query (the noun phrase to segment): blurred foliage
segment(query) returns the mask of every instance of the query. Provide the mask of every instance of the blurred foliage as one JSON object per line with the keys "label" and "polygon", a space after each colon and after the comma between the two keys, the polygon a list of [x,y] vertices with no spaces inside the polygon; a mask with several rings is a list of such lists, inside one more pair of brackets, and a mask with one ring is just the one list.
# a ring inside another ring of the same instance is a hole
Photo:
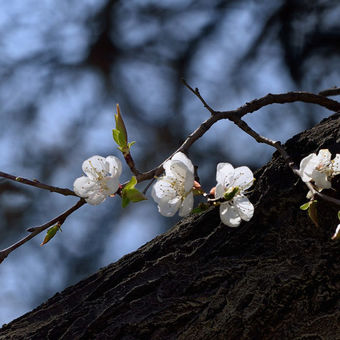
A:
{"label": "blurred foliage", "polygon": [[[110,133],[114,125],[114,105],[119,102],[130,138],[137,142],[132,151],[137,167],[141,170],[148,170],[158,164],[179,146],[207,115],[202,106],[181,83],[182,76],[194,87],[199,87],[204,98],[214,109],[232,109],[269,92],[281,92],[298,89],[316,92],[339,84],[340,56],[340,6],[337,0],[288,0],[274,1],[229,0],[195,1],[185,0],[165,1],[131,0],[127,1],[83,0],[53,1],[15,0],[1,3],[0,20],[0,112],[1,170],[61,187],[72,187],[73,180],[80,175],[82,161],[92,155],[118,154]],[[98,208],[84,207],[65,222],[63,231],[41,250],[42,236],[8,258],[0,268],[2,290],[0,321],[21,313],[54,293],[121,255],[119,230],[143,222],[141,233],[149,237],[164,230],[175,221],[159,217],[156,206],[150,202],[143,202],[138,209],[130,206],[123,212],[117,199],[110,199]],[[27,188],[0,179],[0,246],[4,248],[24,234],[27,227],[43,223],[71,205],[74,199]],[[235,164],[246,164],[254,168],[264,163],[273,151],[267,147],[258,145],[231,125],[219,123],[193,147],[190,155],[193,162],[199,165],[199,174],[206,189],[214,183],[215,166],[218,161],[228,161]],[[259,131],[277,139],[285,139],[297,132],[313,125],[326,113],[309,105],[293,104],[283,107],[269,107],[248,120]],[[130,177],[126,168],[126,180]]]}

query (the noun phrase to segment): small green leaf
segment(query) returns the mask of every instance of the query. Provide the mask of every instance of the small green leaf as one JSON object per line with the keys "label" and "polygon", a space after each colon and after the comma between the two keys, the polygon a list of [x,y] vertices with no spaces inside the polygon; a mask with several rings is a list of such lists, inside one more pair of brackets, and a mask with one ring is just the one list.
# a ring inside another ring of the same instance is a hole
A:
{"label": "small green leaf", "polygon": [[140,192],[140,191],[135,188],[136,183],[137,185],[137,180],[135,176],[132,176],[131,180],[128,182],[122,190],[122,207],[126,207],[130,201],[133,202],[137,202],[148,199]]}
{"label": "small green leaf", "polygon": [[120,146],[127,146],[127,133],[125,125],[120,112],[119,104],[116,105],[117,110],[117,114],[115,114],[116,130],[118,130],[120,132],[121,136],[121,140],[123,143],[123,145],[121,144],[119,144]]}
{"label": "small green leaf", "polygon": [[137,180],[135,176],[132,176],[132,178],[130,180],[125,186],[123,190],[128,190],[134,188],[137,183]]}
{"label": "small green leaf", "polygon": [[300,206],[300,209],[304,211],[308,209],[311,203],[311,201],[308,202]]}
{"label": "small green leaf", "polygon": [[131,188],[133,189],[128,189],[126,192],[126,196],[129,200],[133,202],[137,202],[142,201],[147,199],[144,195],[135,188]]}
{"label": "small green leaf", "polygon": [[122,207],[125,208],[130,202],[129,198],[125,196],[126,197],[122,197]]}
{"label": "small green leaf", "polygon": [[61,224],[59,223],[56,224],[50,228],[49,228],[43,241],[41,244],[41,246],[45,244],[51,240],[54,237],[58,230],[62,230],[60,228]]}
{"label": "small green leaf", "polygon": [[338,212],[338,218],[340,221],[340,209]]}
{"label": "small green leaf", "polygon": [[234,198],[234,197],[239,191],[239,187],[232,187],[228,189],[224,194],[224,196],[223,196],[226,201],[229,201]]}
{"label": "small green leaf", "polygon": [[128,143],[128,148],[130,149],[132,145],[133,145],[137,142],[133,141]]}

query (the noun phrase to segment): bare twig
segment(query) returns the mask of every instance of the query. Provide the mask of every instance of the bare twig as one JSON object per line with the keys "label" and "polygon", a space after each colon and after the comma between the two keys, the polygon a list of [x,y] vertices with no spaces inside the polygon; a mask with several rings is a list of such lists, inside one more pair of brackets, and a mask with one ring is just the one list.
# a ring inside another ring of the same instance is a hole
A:
{"label": "bare twig", "polygon": [[335,112],[340,110],[340,103],[336,101],[323,96],[307,92],[288,92],[281,94],[272,94],[270,93],[260,99],[256,99],[248,103],[233,111],[223,111],[220,113],[229,113],[233,112],[235,114],[240,118],[249,113],[256,111],[265,106],[273,104],[282,104],[296,102],[302,102],[316,104]]}
{"label": "bare twig", "polygon": [[334,88],[327,89],[319,92],[319,95],[324,96],[333,96],[340,95],[340,88],[338,87],[332,87]]}
{"label": "bare twig", "polygon": [[[340,103],[320,95],[318,95],[306,92],[290,92],[282,94],[269,94],[259,99],[256,99],[242,106],[235,110],[225,111],[214,111],[204,100],[197,89],[195,90],[184,81],[183,81],[190,91],[194,93],[211,114],[211,116],[198,127],[195,131],[191,133],[180,147],[161,164],[155,168],[147,172],[140,173],[137,177],[137,181],[140,182],[147,180],[159,175],[163,172],[163,166],[164,162],[172,157],[176,152],[186,152],[194,142],[195,142],[207,132],[210,128],[213,125],[218,121],[224,119],[228,119],[235,122],[240,120],[245,115],[256,111],[267,105],[275,104],[281,104],[295,102],[303,102],[316,104],[324,107],[332,111],[340,111]],[[264,143],[264,137],[260,136]]]}
{"label": "bare twig", "polygon": [[55,192],[66,196],[77,196],[72,190],[65,188],[61,188],[48,185],[40,182],[36,180],[31,180],[21,177],[17,177],[0,171],[0,177],[3,177],[7,179],[12,180],[16,182],[36,187],[42,189],[47,190],[51,192]]}
{"label": "bare twig", "polygon": [[135,165],[134,161],[130,152],[127,152],[129,153],[123,154],[124,158],[131,171],[136,177],[141,174],[139,170],[135,167]]}
{"label": "bare twig", "polygon": [[0,263],[13,251],[27,242],[38,234],[55,224],[58,223],[62,224],[68,216],[85,204],[86,202],[85,200],[81,198],[76,204],[69,209],[64,212],[48,222],[42,225],[37,227],[30,228],[27,230],[31,233],[19,241],[15,243],[9,247],[0,251]]}
{"label": "bare twig", "polygon": [[[245,122],[240,119],[233,122],[249,135],[253,137],[256,141],[260,143],[264,143],[273,147],[277,149],[287,164],[295,174],[301,178],[301,174],[298,168],[292,160],[286,151],[282,146],[280,142],[269,139],[260,135],[249,127]],[[327,195],[323,194],[315,189],[313,185],[309,182],[305,182],[306,185],[311,192],[312,192],[313,196],[318,196],[323,200],[334,204],[340,206],[340,200],[334,198]]]}
{"label": "bare twig", "polygon": [[203,104],[206,109],[213,115],[216,113],[215,110],[212,109],[201,96],[198,88],[193,89],[186,81],[186,80],[182,78],[183,79],[181,79],[184,85],[192,92],[198,97]]}
{"label": "bare twig", "polygon": [[149,188],[154,182],[156,178],[155,177],[151,179],[151,180],[144,189],[143,192],[144,196],[145,195]]}

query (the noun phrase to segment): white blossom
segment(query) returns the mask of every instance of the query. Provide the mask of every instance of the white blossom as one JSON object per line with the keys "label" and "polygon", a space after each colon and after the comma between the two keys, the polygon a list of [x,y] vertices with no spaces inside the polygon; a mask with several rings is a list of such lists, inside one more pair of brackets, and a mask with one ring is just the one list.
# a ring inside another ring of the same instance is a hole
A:
{"label": "white blossom", "polygon": [[252,186],[254,179],[252,171],[246,166],[239,167],[234,169],[232,165],[228,163],[219,163],[217,166],[216,181],[217,181],[215,198],[230,198],[227,202],[220,203],[220,218],[223,223],[231,227],[235,227],[240,226],[241,220],[248,221],[252,218],[254,211],[254,207],[247,197],[243,194],[245,190]]}
{"label": "white blossom", "polygon": [[152,197],[158,205],[159,212],[164,216],[169,217],[174,216],[179,209],[179,216],[186,216],[191,212],[194,202],[193,194],[194,176],[194,168],[192,163],[183,152],[178,152],[169,160],[164,163],[163,167],[165,171],[165,175],[159,178],[152,189]]}
{"label": "white blossom", "polygon": [[300,172],[302,180],[305,182],[313,181],[319,190],[331,188],[331,184],[330,179],[335,176],[340,174],[340,154],[337,154],[333,160],[331,160],[331,154],[328,149],[321,149],[317,155],[313,153],[301,160],[300,165]]}
{"label": "white blossom", "polygon": [[85,199],[88,204],[97,205],[104,201],[108,196],[115,193],[119,187],[119,177],[122,171],[122,165],[120,160],[114,156],[109,156],[105,158],[101,156],[95,155],[83,162],[82,167],[83,172],[87,175],[77,178],[74,182],[74,192],[79,196]]}
{"label": "white blossom", "polygon": [[332,174],[331,165],[331,154],[328,149],[321,149],[317,155],[313,153],[301,160],[300,165],[300,171],[301,177],[304,182],[314,181],[315,184],[318,188],[327,189],[331,187],[331,184],[328,177]]}

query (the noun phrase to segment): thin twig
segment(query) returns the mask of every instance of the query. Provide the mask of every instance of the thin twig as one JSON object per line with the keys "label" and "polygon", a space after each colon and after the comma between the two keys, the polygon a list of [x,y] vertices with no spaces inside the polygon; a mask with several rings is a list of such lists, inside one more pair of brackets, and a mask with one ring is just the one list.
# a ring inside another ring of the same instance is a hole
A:
{"label": "thin twig", "polygon": [[142,193],[145,195],[147,192],[149,188],[154,182],[156,178],[155,177],[153,178],[152,179],[147,185],[144,189]]}
{"label": "thin twig", "polygon": [[61,188],[53,186],[48,185],[40,182],[36,180],[31,180],[21,177],[17,177],[4,172],[0,172],[0,177],[2,177],[20,183],[36,187],[42,189],[47,190],[51,192],[55,192],[61,194],[65,196],[77,196],[72,190],[65,188]]}
{"label": "thin twig", "polygon": [[199,93],[184,81],[184,83],[197,97],[200,100],[210,113],[214,113],[193,132],[191,133],[180,147],[161,164],[155,168],[147,172],[140,173],[137,177],[137,181],[140,182],[147,180],[159,175],[163,172],[163,166],[164,162],[172,157],[176,152],[186,152],[194,142],[195,142],[207,132],[213,124],[214,125],[218,120],[227,119],[233,121],[240,119],[245,115],[256,111],[267,105],[275,104],[281,104],[295,102],[303,102],[317,104],[326,108],[332,111],[340,111],[340,103],[323,96],[318,95],[306,92],[290,92],[282,94],[269,94],[259,99],[256,99],[242,106],[235,110],[225,111],[216,111],[209,107]]}
{"label": "thin twig", "polygon": [[[271,146],[277,149],[285,161],[288,166],[290,167],[294,174],[301,178],[302,177],[300,171],[286,151],[282,146],[281,143],[262,136],[249,127],[249,125],[240,119],[235,119],[234,122],[235,124],[249,135],[253,137],[257,142],[266,144]],[[323,200],[334,204],[340,206],[340,200],[334,198],[317,191],[310,182],[305,182],[305,184],[314,196],[318,196]]]}
{"label": "thin twig", "polygon": [[203,104],[206,109],[213,115],[216,113],[206,102],[200,94],[199,89],[197,88],[193,89],[186,81],[183,77],[182,79],[181,79],[184,85],[192,92],[198,97]]}
{"label": "thin twig", "polygon": [[333,96],[340,95],[340,88],[338,87],[332,87],[334,88],[327,89],[319,92],[319,95],[324,96]]}
{"label": "thin twig", "polygon": [[130,152],[127,152],[129,153],[123,154],[124,158],[132,173],[137,177],[139,174],[140,176],[140,172],[135,166],[135,165],[134,161]]}
{"label": "thin twig", "polygon": [[19,241],[15,243],[9,247],[0,251],[0,263],[13,251],[27,242],[38,234],[55,224],[58,223],[62,224],[68,216],[85,204],[86,202],[85,200],[81,198],[76,204],[69,209],[64,212],[43,225],[36,227],[30,228],[27,230],[31,233]]}
{"label": "thin twig", "polygon": [[282,104],[296,102],[302,102],[316,104],[335,112],[340,110],[340,103],[336,101],[323,96],[307,92],[289,92],[281,94],[272,94],[270,93],[260,99],[256,99],[244,105],[233,111],[228,111],[216,112],[219,113],[234,113],[240,118],[249,113],[256,111],[265,106],[273,104]]}

